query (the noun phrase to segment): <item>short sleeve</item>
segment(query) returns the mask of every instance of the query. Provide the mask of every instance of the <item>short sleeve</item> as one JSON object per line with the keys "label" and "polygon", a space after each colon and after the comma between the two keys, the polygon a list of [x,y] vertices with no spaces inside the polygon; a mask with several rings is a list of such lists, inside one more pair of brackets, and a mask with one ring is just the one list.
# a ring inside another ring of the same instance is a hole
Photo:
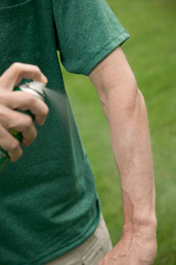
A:
{"label": "short sleeve", "polygon": [[129,35],[120,23],[108,5],[105,0],[52,0],[55,24],[56,28],[60,54],[63,66],[70,72],[79,74],[88,75],[97,64],[117,47],[129,38]]}

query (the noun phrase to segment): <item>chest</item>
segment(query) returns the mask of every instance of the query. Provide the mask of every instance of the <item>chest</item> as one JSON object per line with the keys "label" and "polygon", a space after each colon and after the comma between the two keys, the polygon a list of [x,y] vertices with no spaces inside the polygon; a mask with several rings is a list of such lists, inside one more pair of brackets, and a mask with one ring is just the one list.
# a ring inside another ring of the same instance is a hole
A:
{"label": "chest", "polygon": [[42,61],[42,47],[45,43],[46,34],[45,29],[53,27],[52,23],[52,10],[50,5],[50,0],[1,0],[0,3],[0,58],[1,56],[0,65],[0,74],[14,62],[21,62],[25,63],[34,64],[40,66]]}

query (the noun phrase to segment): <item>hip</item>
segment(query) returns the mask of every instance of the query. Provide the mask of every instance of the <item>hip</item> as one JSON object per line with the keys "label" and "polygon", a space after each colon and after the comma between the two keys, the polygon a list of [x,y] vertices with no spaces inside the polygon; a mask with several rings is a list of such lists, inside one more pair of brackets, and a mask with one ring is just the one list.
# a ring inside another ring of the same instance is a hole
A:
{"label": "hip", "polygon": [[98,263],[106,254],[106,253],[112,249],[112,245],[108,230],[102,215],[101,216],[100,221],[98,226],[94,233],[84,242],[83,243],[72,250],[61,256],[53,260],[46,264],[47,265],[98,265]]}

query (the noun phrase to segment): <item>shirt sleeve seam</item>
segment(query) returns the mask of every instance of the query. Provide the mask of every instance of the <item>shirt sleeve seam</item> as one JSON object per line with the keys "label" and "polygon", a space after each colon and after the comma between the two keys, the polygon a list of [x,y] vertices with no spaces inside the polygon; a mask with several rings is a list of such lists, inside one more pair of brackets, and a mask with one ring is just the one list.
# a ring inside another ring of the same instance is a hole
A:
{"label": "shirt sleeve seam", "polygon": [[[88,64],[87,65],[85,64],[80,70],[80,72],[84,74],[84,75],[88,75],[100,61],[101,61],[116,48],[122,44],[130,37],[128,33],[127,32],[123,32],[123,33],[117,36],[117,35],[113,38],[105,45],[101,47],[99,51],[95,54],[92,55],[90,59]],[[103,51],[105,50],[104,54],[103,52],[101,58],[98,56],[100,55],[102,51]],[[94,60],[94,64],[93,62],[93,58]],[[96,59],[94,59],[95,58],[96,56]],[[92,68],[91,66],[92,64]]]}

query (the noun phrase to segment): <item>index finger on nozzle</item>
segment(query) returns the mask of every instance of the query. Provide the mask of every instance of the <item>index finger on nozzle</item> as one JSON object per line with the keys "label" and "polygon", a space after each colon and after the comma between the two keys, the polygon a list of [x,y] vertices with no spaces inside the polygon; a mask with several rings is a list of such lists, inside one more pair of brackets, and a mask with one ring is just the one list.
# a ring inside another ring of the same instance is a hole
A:
{"label": "index finger on nozzle", "polygon": [[14,87],[15,86],[24,78],[28,79],[32,79],[35,81],[41,82],[45,84],[47,84],[48,81],[46,77],[42,72],[38,66],[28,64],[18,63],[14,63],[6,70],[0,78],[0,86],[5,89],[12,91]]}

